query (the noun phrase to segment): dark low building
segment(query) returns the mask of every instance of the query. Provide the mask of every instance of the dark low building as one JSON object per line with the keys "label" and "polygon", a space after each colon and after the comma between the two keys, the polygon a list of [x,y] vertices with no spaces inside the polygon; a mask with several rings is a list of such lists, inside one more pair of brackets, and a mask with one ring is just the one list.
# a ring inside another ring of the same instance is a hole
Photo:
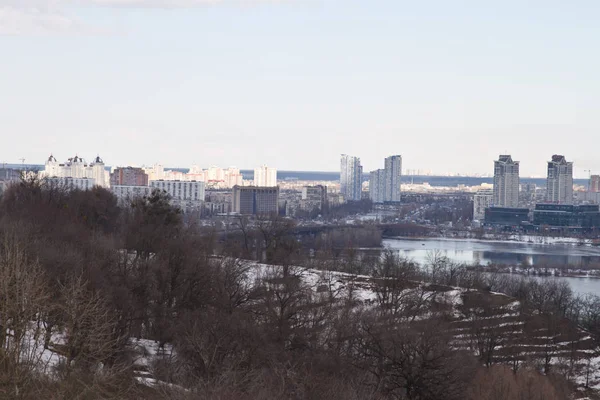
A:
{"label": "dark low building", "polygon": [[256,215],[264,215],[277,214],[279,210],[279,189],[277,186],[273,187],[239,186],[235,185],[233,189],[232,204],[233,212],[241,214]]}
{"label": "dark low building", "polygon": [[600,209],[599,205],[583,205],[545,204],[537,204],[534,213],[534,225],[543,226],[577,228],[595,228],[600,227]]}
{"label": "dark low building", "polygon": [[527,208],[492,207],[485,209],[485,225],[510,226],[519,226],[529,222],[529,209]]}

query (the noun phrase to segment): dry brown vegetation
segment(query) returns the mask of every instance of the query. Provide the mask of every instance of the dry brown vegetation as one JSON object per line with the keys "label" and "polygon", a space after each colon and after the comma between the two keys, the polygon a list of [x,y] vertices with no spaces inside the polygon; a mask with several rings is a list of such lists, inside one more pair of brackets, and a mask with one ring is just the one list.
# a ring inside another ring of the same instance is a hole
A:
{"label": "dry brown vegetation", "polygon": [[[434,256],[426,272],[388,252],[382,257],[337,260],[327,256],[309,262],[288,221],[273,217],[250,226],[240,218],[240,235],[227,238],[187,223],[159,192],[120,208],[111,193],[99,188],[84,192],[45,188],[42,181],[24,181],[7,190],[0,203],[0,398],[165,399],[397,399],[417,400],[462,399],[568,399],[574,388],[571,382],[596,347],[600,326],[599,299],[576,299],[567,287],[551,287],[524,281],[490,280]],[[368,277],[325,272],[311,282],[301,264],[317,268],[364,272]],[[154,344],[154,354],[140,360],[137,338]],[[323,255],[333,254],[328,245],[348,238],[320,237]],[[536,347],[535,356],[507,351],[525,344]],[[240,259],[253,259],[273,266],[257,268]],[[583,341],[578,324],[587,328],[590,338]],[[459,304],[446,300],[449,293],[459,294]],[[488,290],[507,292],[513,298],[492,293]],[[473,288],[460,292],[454,286]],[[350,244],[343,250],[353,255]],[[368,301],[360,294],[372,293]],[[503,327],[518,326],[520,331]]]}

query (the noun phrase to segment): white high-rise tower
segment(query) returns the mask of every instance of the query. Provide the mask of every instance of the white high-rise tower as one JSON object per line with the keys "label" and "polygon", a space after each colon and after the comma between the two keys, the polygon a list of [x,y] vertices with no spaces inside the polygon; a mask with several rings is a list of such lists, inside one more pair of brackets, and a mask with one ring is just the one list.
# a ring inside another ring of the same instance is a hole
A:
{"label": "white high-rise tower", "polygon": [[277,169],[268,167],[265,165],[260,166],[254,169],[254,186],[261,187],[272,187],[277,186]]}
{"label": "white high-rise tower", "polygon": [[346,200],[356,201],[361,200],[362,194],[362,167],[360,163],[360,158],[343,154],[341,156],[340,179],[340,191]]}
{"label": "white high-rise tower", "polygon": [[384,169],[379,169],[371,172],[370,177],[369,190],[371,199],[374,203],[395,202],[401,202],[401,183],[402,157],[399,155],[394,155],[385,158]]}
{"label": "white high-rise tower", "polygon": [[399,155],[394,155],[386,158],[385,161],[385,193],[384,198],[386,202],[401,202],[401,181],[402,161],[402,157]]}

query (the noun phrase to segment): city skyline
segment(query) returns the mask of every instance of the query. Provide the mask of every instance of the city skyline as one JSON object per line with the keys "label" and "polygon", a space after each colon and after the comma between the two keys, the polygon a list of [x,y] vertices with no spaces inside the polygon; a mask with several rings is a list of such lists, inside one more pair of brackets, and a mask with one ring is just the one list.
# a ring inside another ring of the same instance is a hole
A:
{"label": "city skyline", "polygon": [[[192,171],[196,169],[203,170],[208,170],[213,168],[224,169],[236,169],[240,171],[250,172],[254,171],[258,168],[267,166],[262,162],[254,166],[246,166],[238,167],[234,164],[227,166],[223,164],[200,164],[196,163],[188,165],[169,165],[161,162],[147,163],[136,163],[128,162],[121,164],[110,163],[110,158],[106,163],[107,168],[150,168],[154,166],[159,165],[166,170],[187,170]],[[468,173],[459,173],[451,171],[439,172],[428,169],[407,168],[403,170],[402,175],[407,176],[428,176],[469,177],[494,178],[494,169],[488,167],[487,171]],[[21,159],[13,163],[0,160],[0,167],[3,166],[14,168],[18,168],[22,165],[29,167],[43,167],[48,156],[39,162],[30,162],[26,158],[24,163]],[[340,171],[339,164],[339,158],[337,158],[338,162],[338,167],[331,170],[292,169],[272,167],[275,171],[284,172],[295,172],[336,173]],[[598,175],[595,170],[584,170],[577,176],[577,167],[573,161],[570,162],[573,164],[573,179],[582,180],[590,180],[594,175]],[[544,174],[528,175],[519,174],[522,178],[541,179],[547,179],[547,164],[547,159],[544,163]],[[361,162],[363,169],[363,177],[367,179],[370,175],[369,168],[364,167]],[[75,152],[77,158],[89,163],[94,163],[87,160],[88,158],[79,156],[80,152]],[[97,155],[89,159],[93,160],[99,157],[99,153],[89,152]],[[64,161],[58,160],[58,163],[68,162],[70,158],[65,158]],[[49,155],[54,158],[54,152]],[[374,168],[371,170],[376,170],[379,168]]]}
{"label": "city skyline", "polygon": [[[600,43],[600,3],[590,1],[566,2],[520,2],[513,0],[494,4],[475,2],[464,8],[440,0],[426,3],[384,0],[375,7],[367,1],[306,0],[274,1],[212,1],[106,0],[0,0],[0,32],[11,36],[3,37],[3,55],[9,62],[0,64],[0,105],[4,142],[0,149],[0,161],[18,163],[20,158],[42,161],[50,151],[73,154],[84,147],[93,149],[117,165],[161,162],[165,165],[236,165],[248,168],[264,163],[285,170],[335,171],[338,153],[359,154],[366,171],[375,169],[385,148],[400,148],[407,168],[468,175],[487,173],[490,159],[506,153],[522,161],[521,176],[544,176],[548,155],[564,154],[575,163],[575,177],[587,176],[586,170],[600,171],[594,147],[581,144],[594,141],[600,125],[595,105],[600,103],[600,82],[595,78],[600,62],[596,49]],[[461,165],[452,165],[456,154],[461,154]],[[269,152],[261,151],[268,142]]]}

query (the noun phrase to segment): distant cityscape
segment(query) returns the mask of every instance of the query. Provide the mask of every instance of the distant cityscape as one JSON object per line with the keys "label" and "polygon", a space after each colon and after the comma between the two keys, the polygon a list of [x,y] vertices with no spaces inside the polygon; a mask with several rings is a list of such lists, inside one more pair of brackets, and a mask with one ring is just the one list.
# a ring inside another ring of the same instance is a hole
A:
{"label": "distant cityscape", "polygon": [[[4,165],[0,172],[0,190],[5,190],[8,185],[25,175],[38,177],[49,186],[68,189],[90,190],[95,186],[109,189],[120,202],[128,202],[137,197],[150,195],[157,190],[169,196],[171,202],[187,213],[194,212],[204,217],[219,215],[262,215],[276,213],[290,217],[305,216],[318,217],[324,210],[351,202],[368,200],[377,208],[387,209],[401,207],[409,194],[450,195],[460,193],[470,196],[472,203],[472,224],[483,226],[520,227],[532,225],[587,227],[600,226],[600,175],[590,175],[590,179],[573,179],[573,165],[564,155],[552,155],[547,164],[547,175],[545,179],[520,177],[520,162],[512,159],[511,155],[503,154],[493,161],[492,175],[476,177],[413,175],[403,175],[402,155],[390,155],[382,159],[379,169],[364,172],[360,157],[341,154],[339,172],[278,171],[275,167],[261,165],[251,170],[241,170],[236,167],[211,166],[205,169],[195,165],[188,168],[165,168],[161,163],[148,166],[108,166],[99,155],[89,162],[77,155],[61,162],[51,154],[43,165]],[[414,174],[422,171],[407,169]]]}

